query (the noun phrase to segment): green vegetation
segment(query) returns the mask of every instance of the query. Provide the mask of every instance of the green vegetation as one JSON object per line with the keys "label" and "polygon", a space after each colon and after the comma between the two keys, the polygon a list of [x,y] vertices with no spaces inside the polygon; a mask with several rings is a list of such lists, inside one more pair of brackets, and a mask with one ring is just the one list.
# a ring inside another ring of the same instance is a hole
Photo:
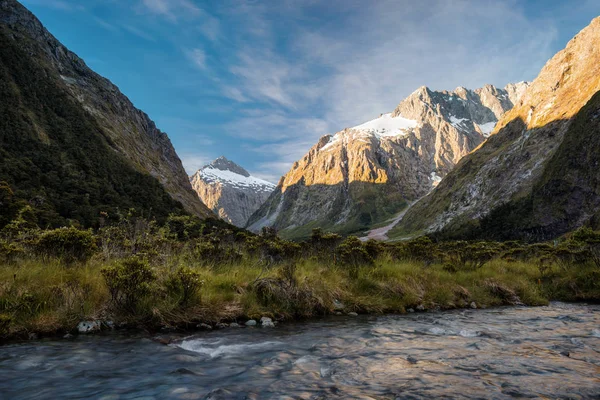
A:
{"label": "green vegetation", "polygon": [[17,219],[0,228],[0,337],[7,338],[27,337],[27,333],[52,334],[71,332],[81,320],[113,321],[117,324],[155,330],[165,326],[190,329],[202,322],[240,321],[267,316],[280,320],[327,315],[338,311],[340,301],[344,306],[343,312],[385,313],[424,308],[428,310],[469,307],[473,301],[478,307],[511,304],[542,305],[553,299],[571,301],[600,301],[600,232],[582,229],[556,242],[527,245],[516,242],[434,242],[428,237],[391,244],[370,241],[363,243],[357,239],[315,229],[306,241],[295,243],[280,239],[271,228],[255,235],[215,220],[202,221],[192,217],[173,215],[162,224],[146,219],[131,211],[114,223],[92,231],[70,227],[44,231],[30,224],[23,224]]}
{"label": "green vegetation", "polygon": [[182,206],[168,195],[157,179],[136,169],[116,148],[109,137],[94,119],[69,92],[53,67],[44,63],[47,56],[38,54],[39,48],[23,36],[15,41],[8,30],[0,26],[0,136],[0,226],[14,220],[27,204],[33,207],[21,217],[26,221],[45,228],[73,225],[98,228],[103,222],[117,221],[122,210],[134,208],[163,222],[170,213],[182,210]]}

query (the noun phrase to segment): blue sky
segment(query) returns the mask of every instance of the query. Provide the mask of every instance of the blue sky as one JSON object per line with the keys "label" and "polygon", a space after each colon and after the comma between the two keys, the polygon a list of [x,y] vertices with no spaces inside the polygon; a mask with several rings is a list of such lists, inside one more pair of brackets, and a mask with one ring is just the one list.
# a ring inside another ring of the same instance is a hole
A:
{"label": "blue sky", "polygon": [[600,1],[594,0],[425,0],[419,1],[355,0],[214,0],[21,0],[61,42],[84,59],[91,68],[112,81],[169,136],[189,173],[222,154],[239,163],[255,175],[275,182],[323,135],[365,122],[393,109],[403,98],[422,85],[438,90],[460,87],[476,88],[486,83],[502,86],[509,82],[533,79],[546,61],[600,13]]}

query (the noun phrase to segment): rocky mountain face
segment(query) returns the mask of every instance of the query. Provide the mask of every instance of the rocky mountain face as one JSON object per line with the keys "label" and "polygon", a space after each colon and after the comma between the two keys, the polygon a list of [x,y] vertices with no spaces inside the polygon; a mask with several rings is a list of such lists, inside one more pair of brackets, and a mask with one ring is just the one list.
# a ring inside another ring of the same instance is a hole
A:
{"label": "rocky mountain face", "polygon": [[239,227],[244,227],[252,214],[265,202],[276,187],[274,184],[252,176],[243,168],[224,157],[219,157],[211,163],[203,167],[190,177],[191,184],[201,200],[215,213],[221,218]]}
{"label": "rocky mountain face", "polygon": [[397,106],[392,112],[358,126],[345,129],[333,135],[323,136],[315,146],[282,177],[277,188],[263,206],[250,218],[248,226],[253,231],[265,226],[274,226],[285,237],[302,237],[308,235],[313,226],[343,233],[356,233],[388,219],[402,210],[409,203],[427,194],[454,166],[463,157],[483,142],[493,129],[499,119],[513,104],[528,84],[523,82],[499,89],[489,85],[474,91],[460,87],[453,91],[433,91],[425,87],[420,87]]}
{"label": "rocky mountain face", "polygon": [[490,138],[479,149],[463,159],[432,193],[409,210],[403,220],[392,232],[397,237],[425,232],[437,232],[446,237],[539,240],[551,239],[585,224],[600,226],[600,103],[600,17],[595,19],[545,65],[539,75],[527,89],[513,109],[502,117]]}
{"label": "rocky mountain face", "polygon": [[[84,61],[66,48],[44,28],[38,19],[15,0],[0,0],[0,60],[2,103],[11,105],[3,108],[1,139],[2,153],[0,180],[5,180],[15,188],[17,193],[28,201],[35,197],[37,202],[48,205],[48,212],[57,213],[66,218],[93,219],[89,214],[97,212],[102,205],[124,208],[131,207],[161,213],[177,208],[179,203],[189,212],[204,217],[212,214],[194,193],[182,165],[167,135],[159,130],[146,114],[136,108],[116,86],[87,67]],[[85,211],[68,210],[85,206]],[[59,205],[67,197],[70,203]]]}

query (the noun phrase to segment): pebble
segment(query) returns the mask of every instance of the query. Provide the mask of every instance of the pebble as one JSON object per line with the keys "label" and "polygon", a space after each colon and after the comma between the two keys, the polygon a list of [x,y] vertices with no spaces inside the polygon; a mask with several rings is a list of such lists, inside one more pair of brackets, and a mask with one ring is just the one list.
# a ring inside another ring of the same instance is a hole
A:
{"label": "pebble", "polygon": [[212,327],[209,325],[205,323],[201,323],[197,325],[196,328],[202,330],[212,330]]}

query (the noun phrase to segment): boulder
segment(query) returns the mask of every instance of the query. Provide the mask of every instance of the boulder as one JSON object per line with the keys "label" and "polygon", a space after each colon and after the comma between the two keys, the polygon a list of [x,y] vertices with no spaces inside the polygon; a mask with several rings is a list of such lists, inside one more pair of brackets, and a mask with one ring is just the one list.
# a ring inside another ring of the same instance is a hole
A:
{"label": "boulder", "polygon": [[257,321],[252,319],[250,320],[249,320],[244,324],[247,326],[255,326],[257,325]]}
{"label": "boulder", "polygon": [[101,330],[101,322],[99,321],[82,321],[78,324],[77,328],[78,332],[82,334],[97,332]]}

